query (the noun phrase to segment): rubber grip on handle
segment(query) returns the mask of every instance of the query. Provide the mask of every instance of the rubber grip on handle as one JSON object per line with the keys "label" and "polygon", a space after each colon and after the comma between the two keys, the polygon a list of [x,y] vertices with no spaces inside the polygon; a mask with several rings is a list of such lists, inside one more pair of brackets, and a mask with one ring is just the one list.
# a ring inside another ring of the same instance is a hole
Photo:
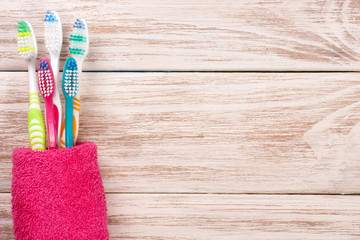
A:
{"label": "rubber grip on handle", "polygon": [[74,144],[76,145],[77,140],[79,131],[79,121],[80,103],[80,95],[79,93],[75,96],[73,106],[74,124],[73,122],[74,130]]}
{"label": "rubber grip on handle", "polygon": [[30,108],[28,114],[28,130],[31,148],[33,150],[45,150],[46,146],[45,129],[44,123],[41,111],[39,109],[35,108]]}

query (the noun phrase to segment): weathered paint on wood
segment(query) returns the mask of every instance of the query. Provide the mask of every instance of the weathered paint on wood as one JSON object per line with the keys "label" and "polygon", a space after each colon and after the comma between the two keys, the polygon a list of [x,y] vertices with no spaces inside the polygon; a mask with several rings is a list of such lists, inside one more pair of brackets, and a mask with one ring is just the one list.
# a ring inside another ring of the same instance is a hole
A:
{"label": "weathered paint on wood", "polygon": [[33,25],[39,42],[39,57],[49,56],[44,50],[43,29],[43,19],[47,10],[56,10],[60,16],[64,27],[64,45],[62,57],[62,65],[68,54],[69,38],[72,25],[77,18],[87,19],[90,30],[90,53],[83,67],[88,70],[194,70],[198,71],[209,70],[253,70],[257,71],[274,70],[286,71],[301,70],[359,70],[359,61],[360,53],[359,42],[360,34],[359,30],[360,20],[359,16],[360,2],[356,0],[291,0],[266,1],[254,0],[201,0],[197,1],[189,0],[174,1],[168,0],[151,0],[111,1],[101,2],[94,0],[64,2],[55,0],[47,1],[13,0],[15,1],[0,1],[0,55],[0,70],[26,70],[26,64],[18,57],[16,42],[16,22],[21,19],[29,20]]}
{"label": "weathered paint on wood", "polygon": [[[63,22],[64,45],[61,57],[61,68],[68,55],[68,40],[72,25],[76,18],[86,19],[90,28],[90,52],[84,64],[85,70],[262,71],[325,71],[317,73],[84,73],[81,87],[82,95],[80,140],[97,142],[99,149],[99,161],[108,200],[110,239],[280,239],[360,239],[359,196],[334,196],[302,195],[306,193],[359,193],[360,119],[359,88],[359,73],[330,73],[329,71],[359,71],[359,16],[360,2],[355,0],[282,0],[274,1],[246,0],[242,1],[190,0],[109,1],[103,2],[89,0],[72,2],[15,0],[10,2],[0,1],[0,81],[0,239],[13,239],[10,202],[11,152],[14,147],[27,146],[27,73],[6,72],[12,70],[26,70],[26,63],[17,55],[16,22],[21,19],[32,22],[38,41],[39,57],[48,57],[43,40],[43,20],[46,10],[57,10]],[[296,193],[300,195],[270,195],[265,193]]]}
{"label": "weathered paint on wood", "polygon": [[[81,87],[82,101],[81,106],[80,141],[95,141],[99,147],[99,162],[107,192],[145,192],[260,193],[359,193],[360,182],[356,180],[360,174],[360,132],[359,128],[360,116],[360,73],[167,73],[84,73]],[[4,131],[0,136],[1,161],[0,178],[1,191],[10,191],[11,150],[16,147],[28,146],[26,117],[27,113],[26,88],[18,89],[19,79],[26,79],[26,73],[1,73],[0,108],[2,115],[0,127]]]}
{"label": "weathered paint on wood", "polygon": [[[162,194],[107,194],[108,214],[108,225],[110,233],[110,239],[151,239],[206,240],[212,239],[221,240],[235,240],[244,238],[256,240],[271,239],[275,240],[302,239],[320,240],[324,239],[353,240],[360,238],[360,214],[358,196],[317,196],[311,195],[307,196],[291,195],[242,195]],[[10,194],[0,194],[0,239],[13,239],[10,205]]]}

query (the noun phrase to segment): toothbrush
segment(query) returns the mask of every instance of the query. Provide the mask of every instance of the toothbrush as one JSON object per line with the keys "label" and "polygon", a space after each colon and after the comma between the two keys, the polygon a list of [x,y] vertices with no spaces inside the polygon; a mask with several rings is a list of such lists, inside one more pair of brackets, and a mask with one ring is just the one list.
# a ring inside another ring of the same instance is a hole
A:
{"label": "toothbrush", "polygon": [[48,11],[45,17],[44,22],[44,34],[46,47],[50,54],[51,63],[53,71],[55,83],[55,90],[53,95],[54,111],[55,122],[55,126],[57,130],[57,146],[60,146],[59,141],[60,143],[60,136],[62,112],[61,105],[60,97],[58,88],[59,84],[59,61],[62,45],[63,38],[61,21],[58,15],[55,11]]}
{"label": "toothbrush", "polygon": [[38,73],[38,78],[39,90],[45,101],[46,109],[46,119],[47,129],[48,135],[49,149],[56,149],[57,130],[55,124],[55,116],[54,111],[53,96],[56,88],[54,79],[54,75],[50,64],[48,58],[42,58],[39,60]]}
{"label": "toothbrush", "polygon": [[[69,50],[71,55],[77,62],[79,74],[79,80],[81,75],[83,62],[88,52],[89,46],[88,29],[87,24],[85,20],[77,19],[73,27],[72,33],[70,37],[70,45]],[[79,128],[79,122],[80,100],[80,94],[79,89],[74,99],[73,109],[74,121],[74,143],[76,144]],[[66,128],[64,122],[63,122],[61,130],[61,135],[60,148],[63,148],[65,146],[65,142],[64,129]]]}
{"label": "toothbrush", "polygon": [[36,60],[37,56],[37,44],[34,32],[30,23],[23,21],[19,21],[17,26],[18,44],[18,50],[21,57],[25,59],[28,63],[29,81],[29,86],[30,90],[29,99],[28,126],[28,130],[31,148],[33,150],[45,150],[46,143],[45,138],[45,128],[40,106],[40,96],[38,90],[38,86],[36,78],[35,65]]}
{"label": "toothbrush", "polygon": [[76,95],[79,88],[78,68],[76,60],[71,57],[66,60],[63,73],[63,78],[62,85],[63,93],[65,97],[66,104],[65,105],[65,139],[66,147],[70,147],[74,146],[73,135],[75,131],[73,127],[73,109],[74,99]]}

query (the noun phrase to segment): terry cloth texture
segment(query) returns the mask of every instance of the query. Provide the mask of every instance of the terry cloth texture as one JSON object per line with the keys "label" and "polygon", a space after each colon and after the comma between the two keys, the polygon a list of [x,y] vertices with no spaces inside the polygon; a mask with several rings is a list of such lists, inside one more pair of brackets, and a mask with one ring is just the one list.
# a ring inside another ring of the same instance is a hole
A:
{"label": "terry cloth texture", "polygon": [[98,240],[109,239],[107,225],[106,204],[105,195],[97,160],[97,146],[91,142],[83,142],[74,147],[54,150],[34,151],[28,148],[18,148],[13,151],[12,187],[11,191],[12,197],[12,211],[14,227],[14,232],[16,239],[50,240],[54,239],[79,240]]}

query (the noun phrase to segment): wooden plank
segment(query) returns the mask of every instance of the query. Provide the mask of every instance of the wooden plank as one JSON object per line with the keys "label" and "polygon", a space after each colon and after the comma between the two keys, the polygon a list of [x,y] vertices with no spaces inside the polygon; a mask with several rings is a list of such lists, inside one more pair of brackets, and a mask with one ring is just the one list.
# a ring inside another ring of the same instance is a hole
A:
{"label": "wooden plank", "polygon": [[[242,235],[249,239],[274,239],[278,240],[299,239],[310,239],[314,240],[321,239],[360,239],[359,196],[332,196],[276,195],[211,195],[177,194],[173,195],[163,194],[107,194],[108,214],[108,225],[110,233],[110,239],[187,239],[206,240],[211,239],[224,240],[239,239]],[[13,239],[10,200],[10,194],[0,194],[0,239]]]}
{"label": "wooden plank", "polygon": [[[359,73],[296,73],[292,74],[266,73],[84,73],[81,88],[82,95],[80,135],[79,139],[83,141],[95,141],[99,147],[99,162],[107,192],[179,192],[232,193],[359,193],[360,183],[357,179],[360,174],[360,105],[359,98],[360,88]],[[14,147],[28,146],[27,127],[27,86],[19,88],[20,79],[26,79],[26,73],[0,73],[0,130],[0,192],[9,192],[11,176],[11,152]]]}
{"label": "wooden plank", "polygon": [[14,239],[13,232],[13,227],[11,211],[11,197],[9,193],[3,194],[5,193],[0,193],[0,239],[7,239],[9,240]]}
{"label": "wooden plank", "polygon": [[44,50],[43,31],[43,19],[47,10],[55,10],[60,14],[64,28],[64,47],[62,57],[62,64],[68,55],[68,39],[71,32],[71,27],[76,18],[85,18],[89,23],[91,40],[89,56],[83,67],[88,70],[237,70],[359,70],[359,34],[358,27],[360,23],[359,12],[359,2],[354,0],[319,0],[295,1],[282,0],[274,1],[248,0],[239,1],[227,0],[205,0],[195,1],[189,0],[173,1],[169,0],[127,1],[108,1],[104,4],[94,0],[66,3],[52,0],[46,1],[15,0],[10,3],[6,1],[0,2],[0,7],[4,14],[0,14],[0,70],[26,70],[26,63],[18,58],[15,36],[15,25],[18,20],[23,19],[30,21],[33,25],[39,42],[39,57],[49,56]]}

